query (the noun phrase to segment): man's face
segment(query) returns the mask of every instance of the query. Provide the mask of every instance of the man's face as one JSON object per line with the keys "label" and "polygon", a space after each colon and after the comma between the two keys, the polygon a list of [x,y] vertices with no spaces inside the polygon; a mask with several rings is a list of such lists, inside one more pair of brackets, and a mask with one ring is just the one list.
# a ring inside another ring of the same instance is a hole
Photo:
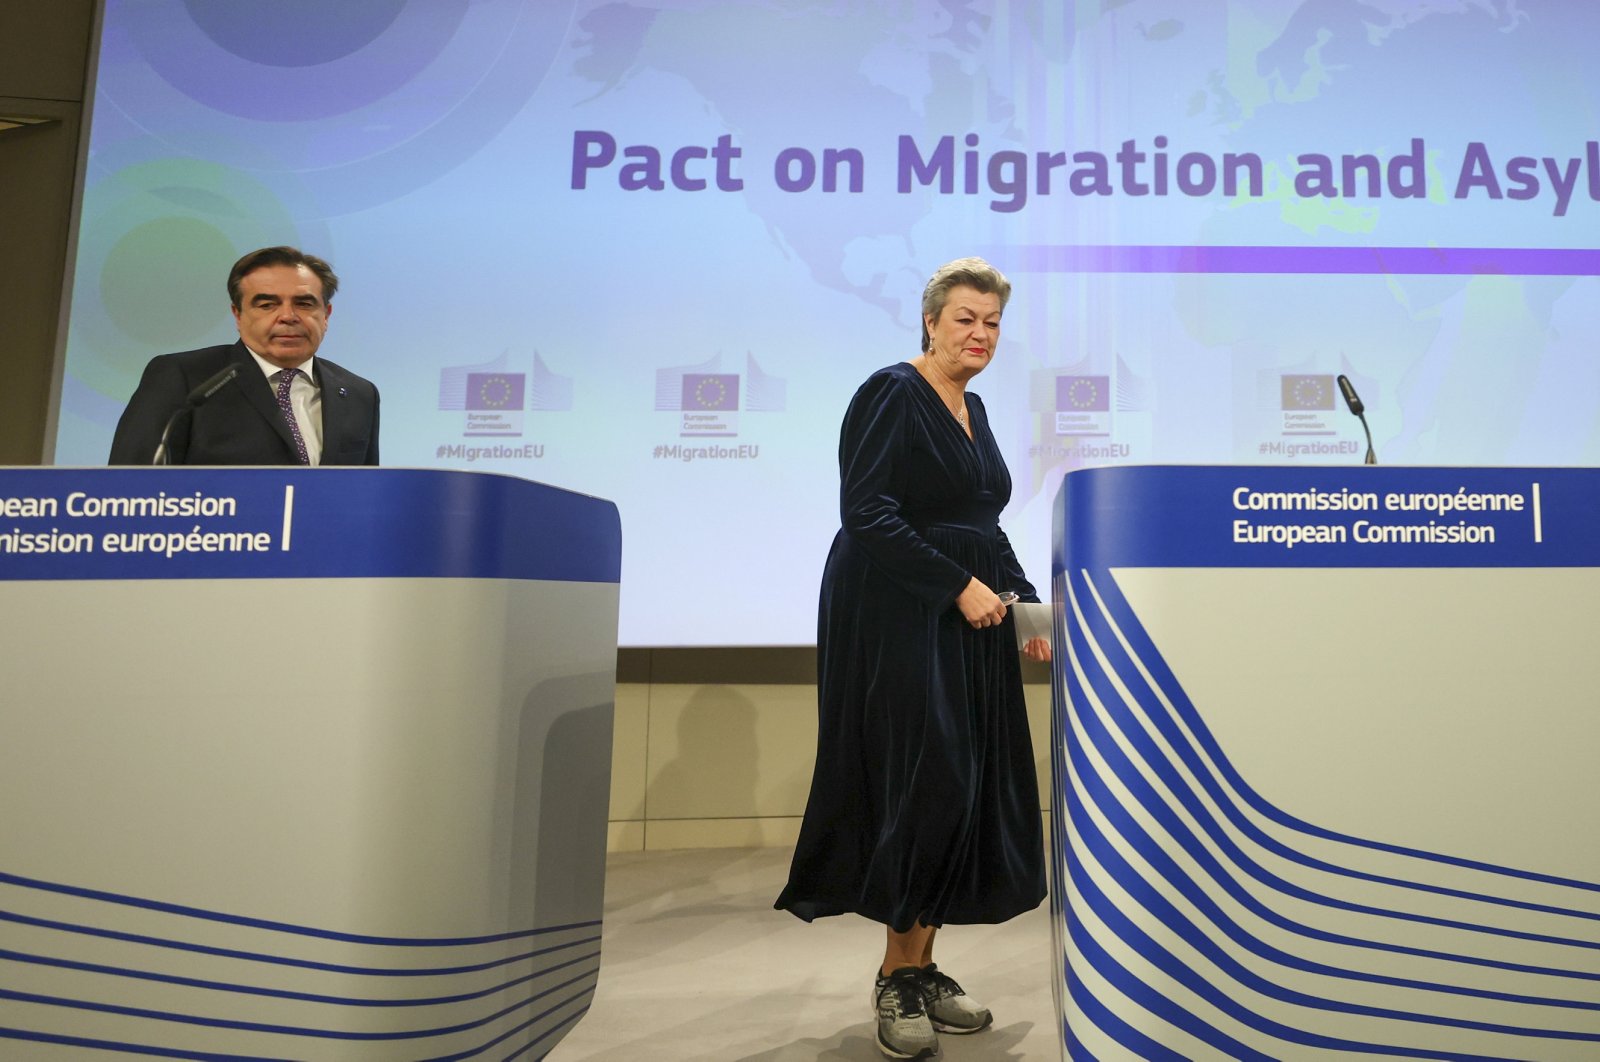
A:
{"label": "man's face", "polygon": [[240,279],[240,305],[232,309],[240,337],[249,348],[280,368],[298,367],[314,354],[320,345],[332,307],[323,301],[321,280],[306,266],[275,265],[260,267]]}

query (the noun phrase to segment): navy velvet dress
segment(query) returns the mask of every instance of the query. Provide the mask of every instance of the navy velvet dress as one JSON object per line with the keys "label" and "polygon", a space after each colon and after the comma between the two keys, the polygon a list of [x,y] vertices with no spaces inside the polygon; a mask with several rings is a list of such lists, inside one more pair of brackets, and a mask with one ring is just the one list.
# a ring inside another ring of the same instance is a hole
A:
{"label": "navy velvet dress", "polygon": [[840,443],[842,528],[834,540],[823,575],[819,616],[819,741],[813,781],[789,880],[776,905],[806,920],[851,911],[904,932],[916,924],[995,923],[1036,907],[1045,895],[1040,808],[1012,617],[997,627],[973,629],[953,603],[973,575],[993,589],[1037,601],[997,520],[1010,495],[1010,478],[977,395],[966,396],[974,438],[969,440],[931,385],[907,362],[875,372],[857,392],[845,416]]}

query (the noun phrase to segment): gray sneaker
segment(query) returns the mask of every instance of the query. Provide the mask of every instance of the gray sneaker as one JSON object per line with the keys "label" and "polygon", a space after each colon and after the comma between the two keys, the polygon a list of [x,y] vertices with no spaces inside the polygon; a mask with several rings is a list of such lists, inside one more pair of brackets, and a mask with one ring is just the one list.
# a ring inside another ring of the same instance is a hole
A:
{"label": "gray sneaker", "polygon": [[937,1031],[955,1034],[967,1034],[981,1031],[992,1024],[992,1015],[989,1009],[972,1000],[956,981],[937,969],[936,964],[931,963],[919,970],[925,1003],[932,1025]]}
{"label": "gray sneaker", "polygon": [[887,976],[877,975],[873,992],[873,1006],[876,1014],[878,1047],[887,1057],[897,1059],[931,1059],[939,1054],[937,1034],[927,1012],[924,975],[920,967],[904,967]]}

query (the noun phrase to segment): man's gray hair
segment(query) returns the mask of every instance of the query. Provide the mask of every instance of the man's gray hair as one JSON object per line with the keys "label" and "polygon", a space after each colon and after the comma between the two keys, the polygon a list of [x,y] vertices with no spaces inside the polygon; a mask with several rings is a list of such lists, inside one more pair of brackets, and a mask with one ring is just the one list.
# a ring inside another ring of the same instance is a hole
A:
{"label": "man's gray hair", "polygon": [[1002,273],[983,259],[976,257],[965,257],[950,262],[937,269],[925,287],[922,300],[922,321],[921,350],[926,353],[930,348],[931,340],[926,324],[927,317],[937,321],[948,300],[949,292],[956,286],[970,287],[981,293],[998,295],[1002,311],[1011,295],[1011,284]]}

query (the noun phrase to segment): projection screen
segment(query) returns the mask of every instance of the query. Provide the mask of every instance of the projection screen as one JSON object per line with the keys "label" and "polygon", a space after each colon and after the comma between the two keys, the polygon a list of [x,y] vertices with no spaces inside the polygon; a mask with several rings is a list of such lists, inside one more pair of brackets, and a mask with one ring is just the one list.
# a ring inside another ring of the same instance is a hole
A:
{"label": "projection screen", "polygon": [[1065,470],[1103,463],[1360,463],[1366,442],[1333,386],[1346,373],[1364,399],[1381,462],[1428,465],[1585,465],[1600,457],[1600,147],[1600,7],[1552,0],[1096,0],[1081,2],[836,3],[819,0],[369,0],[353,1],[106,0],[54,459],[59,465],[103,464],[116,419],[150,356],[234,339],[222,281],[233,259],[258,245],[293,244],[330,259],[343,279],[322,354],[375,381],[383,394],[383,463],[512,474],[616,500],[624,521],[622,642],[629,645],[782,645],[814,642],[817,577],[837,523],[837,427],[850,396],[871,370],[917,353],[920,290],[932,269],[955,256],[984,255],[1015,283],[995,363],[977,380],[1015,483],[1003,523],[1036,584],[1048,581],[1049,503]]}

